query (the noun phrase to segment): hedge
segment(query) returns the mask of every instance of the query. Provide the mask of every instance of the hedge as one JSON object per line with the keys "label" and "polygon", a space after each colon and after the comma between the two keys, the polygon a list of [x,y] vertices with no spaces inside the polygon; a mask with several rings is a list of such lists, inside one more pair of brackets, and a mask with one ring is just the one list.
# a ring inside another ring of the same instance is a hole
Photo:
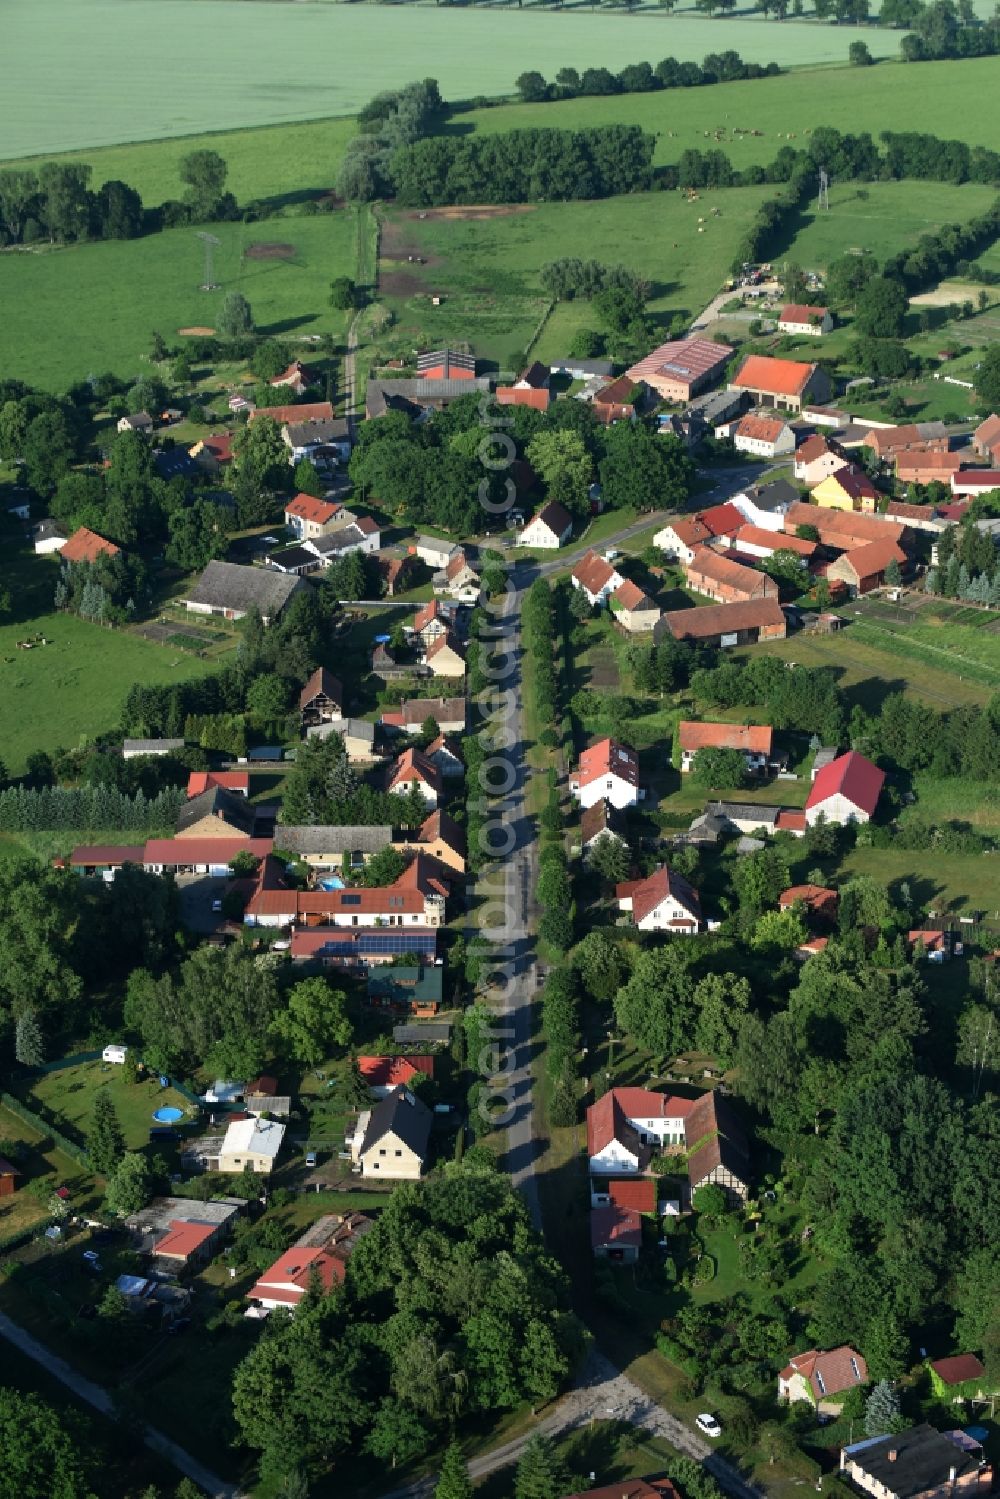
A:
{"label": "hedge", "polygon": [[53,1215],[37,1222],[30,1226],[0,1239],[0,1255],[6,1254],[33,1240],[58,1221]]}
{"label": "hedge", "polygon": [[41,1135],[50,1139],[62,1151],[86,1169],[90,1169],[89,1157],[84,1149],[70,1140],[40,1116],[27,1107],[22,1101],[6,1092],[0,1092],[0,1102],[13,1114],[39,1131]]}

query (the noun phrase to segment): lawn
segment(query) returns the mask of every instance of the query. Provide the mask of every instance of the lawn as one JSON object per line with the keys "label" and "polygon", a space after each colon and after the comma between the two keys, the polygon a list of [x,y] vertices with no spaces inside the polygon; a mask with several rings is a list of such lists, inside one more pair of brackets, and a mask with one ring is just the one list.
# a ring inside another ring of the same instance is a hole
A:
{"label": "lawn", "polygon": [[[35,1196],[28,1188],[32,1182],[41,1178],[51,1178],[51,1188],[64,1184],[79,1188],[92,1186],[92,1181],[75,1161],[54,1146],[49,1139],[4,1106],[0,1105],[0,1140],[19,1143],[23,1148],[16,1163],[21,1174],[14,1195],[0,1199],[0,1241],[44,1221],[48,1214],[46,1199]],[[78,1197],[75,1206],[82,1206]]]}
{"label": "lawn", "polygon": [[184,1097],[171,1088],[161,1089],[157,1077],[130,1084],[126,1082],[123,1068],[97,1059],[36,1075],[16,1084],[15,1091],[27,1107],[37,1110],[72,1140],[77,1139],[83,1144],[89,1131],[95,1097],[100,1090],[106,1089],[112,1099],[129,1149],[137,1149],[147,1144],[154,1110],[164,1106],[181,1107],[188,1115],[193,1108]]}
{"label": "lawn", "polygon": [[[116,727],[128,689],[137,680],[148,685],[171,684],[209,673],[216,665],[190,654],[153,643],[128,630],[107,629],[73,615],[51,612],[51,593],[57,577],[57,565],[51,557],[38,557],[5,538],[0,544],[0,587],[10,588],[18,621],[0,626],[0,697],[5,709],[0,734],[0,756],[10,772],[19,774],[32,750],[70,747]],[[17,649],[17,641],[41,633],[51,643],[28,650]]]}
{"label": "lawn", "polygon": [[[536,205],[524,209],[463,214],[462,210],[388,211],[381,243],[379,296],[396,317],[392,329],[377,340],[381,357],[408,352],[415,346],[473,339],[477,354],[506,368],[521,359],[549,304],[538,277],[542,267],[556,256],[582,256],[625,265],[651,281],[650,313],[663,323],[676,312],[697,313],[712,298],[725,276],[735,245],[769,189],[757,187],[703,193],[697,205],[678,194],[638,194],[601,201]],[[559,303],[547,320],[532,352],[543,360],[566,353],[575,330],[595,322],[588,302]],[[444,296],[443,306],[434,308],[429,298],[437,292]],[[410,262],[410,255],[420,255],[424,264]]]}
{"label": "lawn", "polygon": [[[355,256],[355,220],[353,211],[341,210],[330,214],[282,217],[253,224],[216,224],[211,227],[221,243],[215,250],[214,274],[219,290],[208,294],[199,289],[204,274],[202,247],[191,228],[170,230],[137,240],[96,243],[0,257],[0,319],[5,335],[5,373],[57,391],[93,372],[109,370],[128,380],[148,371],[149,338],[155,328],[171,341],[183,326],[213,326],[228,292],[240,291],[250,303],[259,330],[297,337],[340,329],[342,318],[327,306],[329,281],[339,274],[353,275]],[[250,246],[268,243],[294,246],[291,259],[248,259]]]}
{"label": "lawn", "polygon": [[[8,0],[4,23],[6,78],[0,109],[0,136],[10,157],[276,123],[351,114],[378,91],[432,74],[447,98],[512,94],[517,74],[530,66],[552,76],[561,65],[619,67],[670,53],[686,61],[729,46],[751,61],[766,62],[777,56],[790,65],[845,62],[850,41],[863,37],[875,55],[897,55],[899,33],[791,19],[781,23],[745,15],[714,22],[696,14],[552,14],[531,8],[454,10],[399,5],[389,14],[379,6],[236,4],[229,0],[163,0]],[[873,105],[882,89],[870,83]]]}
{"label": "lawn", "polygon": [[840,880],[863,874],[871,876],[879,885],[888,886],[900,881],[908,882],[915,901],[919,906],[968,915],[973,910],[984,911],[992,921],[1000,920],[1000,861],[993,855],[970,856],[942,854],[936,848],[932,854],[872,848],[858,848],[849,854],[839,867]]}

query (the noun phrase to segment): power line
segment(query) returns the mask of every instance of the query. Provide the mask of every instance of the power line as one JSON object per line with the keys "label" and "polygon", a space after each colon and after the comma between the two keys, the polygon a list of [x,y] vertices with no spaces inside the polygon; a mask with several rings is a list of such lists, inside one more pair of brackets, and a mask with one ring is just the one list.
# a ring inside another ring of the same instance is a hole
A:
{"label": "power line", "polygon": [[221,239],[205,231],[196,231],[196,237],[202,241],[204,250],[204,278],[200,288],[204,291],[211,291],[219,289],[214,279],[214,249],[221,244]]}
{"label": "power line", "polygon": [[821,167],[819,171],[819,189],[818,206],[819,210],[829,210],[830,205],[829,200],[829,178],[825,167]]}

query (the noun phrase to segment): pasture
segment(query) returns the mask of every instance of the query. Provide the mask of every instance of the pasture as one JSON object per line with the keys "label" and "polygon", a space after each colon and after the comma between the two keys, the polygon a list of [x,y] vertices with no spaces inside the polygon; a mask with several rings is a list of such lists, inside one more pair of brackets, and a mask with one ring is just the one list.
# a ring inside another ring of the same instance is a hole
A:
{"label": "pasture", "polygon": [[[471,338],[477,353],[505,368],[522,356],[548,305],[538,277],[543,264],[561,255],[591,257],[610,263],[622,262],[651,282],[650,313],[662,323],[678,312],[694,315],[713,297],[726,273],[734,246],[768,189],[759,187],[703,192],[696,204],[675,193],[636,194],[603,201],[536,205],[510,211],[431,210],[426,213],[388,210],[381,242],[379,301],[394,314],[395,324],[376,340],[382,357],[428,342],[434,345]],[[576,329],[596,323],[587,301],[557,304],[532,351],[543,359],[565,354]],[[429,297],[443,293],[443,306],[434,308]],[[409,262],[410,254],[419,256],[422,263]]]}
{"label": "pasture", "polygon": [[[128,630],[111,630],[72,615],[51,612],[51,596],[59,570],[53,557],[37,557],[5,536],[0,547],[0,588],[10,589],[16,622],[0,625],[0,702],[4,703],[0,730],[0,757],[11,774],[20,774],[31,751],[71,747],[117,725],[124,699],[134,681],[152,685],[177,683],[210,673],[217,664],[169,647],[159,646]],[[50,643],[30,650],[18,649],[17,642],[42,632]]]}
{"label": "pasture", "polygon": [[[211,226],[221,243],[215,250],[215,279],[220,289],[207,294],[199,288],[203,275],[202,247],[191,228],[179,228],[132,241],[110,241],[0,256],[0,322],[5,334],[4,374],[58,391],[93,372],[111,370],[125,379],[138,378],[146,365],[151,333],[156,328],[170,342],[182,326],[213,325],[227,292],[238,290],[248,298],[259,330],[284,336],[340,330],[343,319],[327,306],[329,282],[338,274],[353,275],[355,251],[355,217],[350,209],[327,214],[287,216],[254,224],[228,223]],[[278,241],[296,246],[294,259],[248,259],[243,252],[255,242]]]}
{"label": "pasture", "polygon": [[617,67],[670,54],[693,61],[710,51],[734,48],[750,61],[767,62],[776,56],[789,65],[845,62],[850,41],[862,37],[877,56],[896,56],[899,33],[791,19],[781,23],[751,14],[711,21],[689,8],[679,14],[553,13],[533,8],[456,10],[433,7],[256,3],[240,5],[231,0],[132,0],[8,0],[4,16],[5,85],[0,102],[0,137],[11,157],[353,113],[372,95],[420,76],[435,76],[447,98],[510,95],[519,72],[536,67],[551,77],[562,65]]}

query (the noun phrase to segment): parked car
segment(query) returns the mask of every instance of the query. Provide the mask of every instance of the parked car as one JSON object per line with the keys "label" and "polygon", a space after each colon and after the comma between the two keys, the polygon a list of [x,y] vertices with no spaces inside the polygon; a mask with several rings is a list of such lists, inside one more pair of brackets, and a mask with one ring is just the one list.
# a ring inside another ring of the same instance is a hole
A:
{"label": "parked car", "polygon": [[223,908],[223,904],[221,899],[215,899],[212,901],[211,908],[213,913],[217,913],[221,912]]}
{"label": "parked car", "polygon": [[709,1413],[702,1413],[697,1416],[695,1424],[699,1431],[710,1438],[716,1439],[722,1436],[722,1429],[718,1419]]}
{"label": "parked car", "polygon": [[310,1151],[306,1153],[305,1163],[308,1168],[314,1168],[317,1164],[317,1153],[314,1151]]}

